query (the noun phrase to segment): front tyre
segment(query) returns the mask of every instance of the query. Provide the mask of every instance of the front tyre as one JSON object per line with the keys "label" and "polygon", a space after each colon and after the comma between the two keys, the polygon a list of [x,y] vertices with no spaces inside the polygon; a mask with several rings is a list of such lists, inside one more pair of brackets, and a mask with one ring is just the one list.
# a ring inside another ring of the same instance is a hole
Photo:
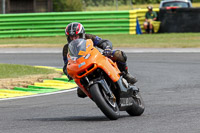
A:
{"label": "front tyre", "polygon": [[119,109],[115,99],[112,98],[107,95],[106,94],[102,88],[101,90],[98,84],[95,84],[90,87],[90,91],[93,99],[96,104],[105,115],[111,120],[116,120],[118,119],[120,114],[119,113]]}
{"label": "front tyre", "polygon": [[127,110],[125,111],[131,116],[139,116],[143,113],[145,108],[143,99],[142,98],[140,92],[135,92],[132,97],[134,101],[132,106]]}

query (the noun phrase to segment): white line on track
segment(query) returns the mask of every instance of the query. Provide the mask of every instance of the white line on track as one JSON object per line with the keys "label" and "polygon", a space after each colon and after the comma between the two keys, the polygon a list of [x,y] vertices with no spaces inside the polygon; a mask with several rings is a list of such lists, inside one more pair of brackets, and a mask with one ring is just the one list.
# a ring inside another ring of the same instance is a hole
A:
{"label": "white line on track", "polygon": [[27,98],[34,97],[43,96],[56,94],[68,92],[74,91],[78,88],[74,88],[67,90],[63,90],[55,92],[47,93],[40,94],[25,96],[16,97],[8,98],[0,99],[0,101],[14,100],[19,99]]}
{"label": "white line on track", "polygon": [[118,48],[121,50],[127,53],[200,53],[200,48]]}

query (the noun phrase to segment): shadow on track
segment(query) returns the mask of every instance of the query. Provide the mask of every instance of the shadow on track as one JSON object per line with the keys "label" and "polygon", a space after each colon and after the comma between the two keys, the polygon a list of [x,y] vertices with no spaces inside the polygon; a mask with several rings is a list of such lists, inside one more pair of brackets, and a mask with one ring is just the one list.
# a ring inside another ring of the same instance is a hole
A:
{"label": "shadow on track", "polygon": [[108,119],[104,116],[68,116],[70,117],[55,118],[37,118],[29,119],[25,119],[25,121],[42,121],[46,122],[53,121],[109,121],[109,119]]}
{"label": "shadow on track", "polygon": [[[93,122],[98,121],[111,121],[105,116],[68,116],[70,117],[55,118],[40,118],[26,119],[22,120],[25,121],[39,121],[48,122],[53,121],[51,122],[56,121],[89,121],[87,122],[95,121]],[[131,117],[128,115],[122,115],[118,118],[120,119],[128,117]]]}

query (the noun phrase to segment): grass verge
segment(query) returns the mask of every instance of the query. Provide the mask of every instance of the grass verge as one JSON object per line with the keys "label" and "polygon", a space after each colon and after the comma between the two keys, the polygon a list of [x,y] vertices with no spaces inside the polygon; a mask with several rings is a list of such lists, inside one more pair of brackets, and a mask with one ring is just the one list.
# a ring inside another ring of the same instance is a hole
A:
{"label": "grass verge", "polygon": [[[114,47],[125,47],[146,48],[199,48],[200,46],[200,33],[168,33],[166,34],[152,34],[132,35],[127,34],[109,35],[97,35],[102,38],[110,40],[113,44]],[[62,47],[67,43],[66,38],[65,36],[56,36],[54,37],[38,37],[18,38],[1,38],[0,41],[0,48],[5,47]]]}
{"label": "grass verge", "polygon": [[0,79],[9,78],[15,78],[31,75],[43,75],[48,74],[57,73],[56,71],[51,69],[37,68],[33,66],[23,65],[7,64],[0,64]]}

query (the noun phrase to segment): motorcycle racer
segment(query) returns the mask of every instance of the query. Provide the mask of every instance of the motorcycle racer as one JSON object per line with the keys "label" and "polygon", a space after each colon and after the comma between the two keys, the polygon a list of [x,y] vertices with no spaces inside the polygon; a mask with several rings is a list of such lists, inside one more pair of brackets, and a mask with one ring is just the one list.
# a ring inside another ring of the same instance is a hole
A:
{"label": "motorcycle racer", "polygon": [[[118,67],[120,71],[124,73],[124,76],[123,76],[129,83],[134,84],[137,82],[137,79],[131,75],[128,71],[128,67],[126,61],[127,61],[127,57],[125,53],[123,51],[117,50],[112,50],[112,43],[108,40],[103,39],[95,35],[89,34],[85,34],[85,32],[84,28],[82,24],[77,22],[73,22],[69,24],[68,24],[65,30],[65,34],[67,38],[68,43],[64,45],[63,50],[63,58],[64,64],[63,71],[67,76],[69,80],[73,79],[68,75],[67,70],[67,65],[68,61],[67,57],[68,51],[68,46],[71,41],[81,38],[86,39],[91,39],[96,47],[103,49],[103,54],[111,59],[115,62],[116,62]],[[86,97],[86,96],[78,86],[77,91],[77,95],[82,98]]]}

